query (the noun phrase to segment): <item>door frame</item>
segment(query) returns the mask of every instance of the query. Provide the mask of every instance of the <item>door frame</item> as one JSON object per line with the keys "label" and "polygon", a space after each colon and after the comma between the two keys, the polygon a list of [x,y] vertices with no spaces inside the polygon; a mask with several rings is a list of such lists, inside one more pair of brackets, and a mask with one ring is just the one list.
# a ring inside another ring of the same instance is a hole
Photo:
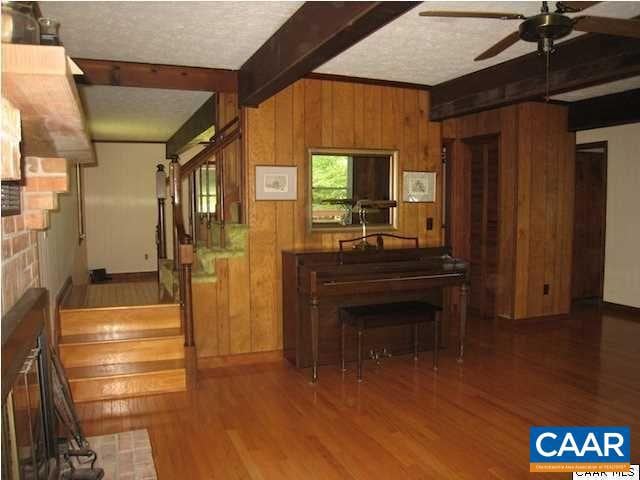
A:
{"label": "door frame", "polygon": [[[489,143],[495,143],[498,152],[497,161],[497,180],[495,185],[497,225],[495,251],[496,249],[496,267],[494,283],[494,297],[493,312],[488,316],[486,310],[486,292],[483,294],[479,314],[484,318],[491,318],[499,315],[500,292],[502,287],[501,268],[501,233],[502,211],[501,207],[502,195],[501,189],[502,173],[502,138],[500,133],[489,133],[460,138],[462,167],[466,169],[464,187],[466,191],[465,202],[465,226],[467,244],[465,248],[469,255],[468,261],[471,266],[471,224],[469,215],[471,211],[472,158],[472,145],[485,145]],[[482,280],[485,284],[488,278],[486,262],[488,258],[485,244],[482,256]],[[483,164],[483,187],[489,187],[488,172],[484,169],[487,165],[485,157]],[[483,232],[487,230],[488,219],[486,210],[483,214]],[[483,188],[483,202],[487,200],[488,190]]]}
{"label": "door frame", "polygon": [[[602,252],[602,265],[600,270],[599,297],[600,301],[603,301],[604,295],[604,282],[606,258],[606,230],[607,210],[608,188],[607,178],[608,164],[608,141],[604,140],[603,141],[591,142],[577,144],[575,149],[576,155],[574,162],[577,162],[577,153],[582,150],[602,148],[604,153],[603,168],[604,200],[602,207],[602,214],[603,222],[601,238]],[[574,208],[573,225],[573,242],[575,242],[575,210]],[[573,269],[571,275],[571,285],[570,292],[573,292]],[[574,204],[575,202],[575,185],[576,179],[574,179]],[[571,298],[572,304],[575,299]],[[576,267],[572,264],[572,269]]]}

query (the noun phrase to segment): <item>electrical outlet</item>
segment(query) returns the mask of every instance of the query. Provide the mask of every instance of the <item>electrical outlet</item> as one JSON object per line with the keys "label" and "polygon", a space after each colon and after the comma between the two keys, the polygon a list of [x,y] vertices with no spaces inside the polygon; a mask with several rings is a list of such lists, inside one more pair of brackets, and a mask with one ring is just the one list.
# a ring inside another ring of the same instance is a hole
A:
{"label": "electrical outlet", "polygon": [[433,218],[431,217],[427,217],[426,224],[426,229],[429,230],[433,230]]}
{"label": "electrical outlet", "polygon": [[149,256],[147,253],[145,253],[144,258],[146,260],[148,260]]}
{"label": "electrical outlet", "polygon": [[549,293],[549,284],[544,284],[543,289],[543,293],[544,295],[548,295]]}

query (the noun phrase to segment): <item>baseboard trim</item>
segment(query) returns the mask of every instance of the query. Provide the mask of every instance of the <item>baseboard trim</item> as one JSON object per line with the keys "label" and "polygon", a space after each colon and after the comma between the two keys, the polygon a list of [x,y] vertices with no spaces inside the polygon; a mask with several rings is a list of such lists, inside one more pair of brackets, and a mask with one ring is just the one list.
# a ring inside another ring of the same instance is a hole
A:
{"label": "baseboard trim", "polygon": [[640,314],[640,308],[621,304],[610,302],[604,301],[603,300],[602,305],[612,309],[623,311],[628,312],[626,313]]}
{"label": "baseboard trim", "polygon": [[273,351],[261,352],[255,352],[239,354],[216,356],[211,356],[198,358],[198,369],[208,369],[228,367],[269,363],[279,362],[284,360],[282,349]]}

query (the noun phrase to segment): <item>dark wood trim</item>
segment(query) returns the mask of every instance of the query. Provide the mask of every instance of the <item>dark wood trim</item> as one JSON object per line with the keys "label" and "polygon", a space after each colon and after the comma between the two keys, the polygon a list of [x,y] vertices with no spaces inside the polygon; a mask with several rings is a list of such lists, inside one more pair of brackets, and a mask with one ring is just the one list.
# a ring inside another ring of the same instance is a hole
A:
{"label": "dark wood trim", "polygon": [[57,352],[58,345],[61,334],[60,311],[68,294],[71,292],[72,285],[72,277],[68,276],[63,285],[57,294],[55,298],[54,323],[55,321],[54,329],[55,335],[52,339],[53,347]]}
{"label": "dark wood trim", "polygon": [[623,92],[597,97],[571,103],[569,107],[569,131],[576,131],[607,127],[632,123],[640,122],[640,88]]}
{"label": "dark wood trim", "polygon": [[[534,52],[436,85],[431,88],[431,120],[436,121],[529,100],[538,100],[544,97],[546,86],[544,59]],[[592,34],[588,34],[560,43],[551,58],[550,94],[557,94],[625,78],[640,74],[640,39]]]}
{"label": "dark wood trim", "polygon": [[341,75],[329,74],[312,72],[304,76],[304,78],[339,82],[354,83],[401,88],[407,89],[411,89],[428,91],[431,87],[430,85],[380,79],[369,78]]}
{"label": "dark wood trim", "polygon": [[240,106],[257,106],[262,102],[361,40],[370,34],[417,6],[420,2],[325,2],[311,1],[303,4],[241,67],[238,73]]}
{"label": "dark wood trim", "polygon": [[1,365],[1,391],[3,404],[28,354],[35,345],[45,326],[48,313],[48,291],[43,288],[30,288],[19,300],[2,318],[3,330],[2,334]]}
{"label": "dark wood trim", "polygon": [[166,141],[146,140],[106,140],[92,139],[92,143],[113,143],[136,144],[166,144]]}
{"label": "dark wood trim", "polygon": [[219,92],[237,92],[237,72],[233,70],[197,67],[119,61],[100,59],[72,58],[84,74],[75,78],[77,83],[89,85],[102,85],[185,90]]}
{"label": "dark wood trim", "polygon": [[[602,301],[602,306],[616,310],[634,314],[636,315],[640,315],[640,308],[626,305],[620,304],[604,301]],[[640,321],[640,318],[637,319]]]}
{"label": "dark wood trim", "polygon": [[[600,241],[603,249],[602,265],[601,267],[599,283],[599,298],[602,299],[604,295],[604,282],[606,258],[606,228],[608,188],[607,180],[608,166],[608,141],[600,141],[596,142],[591,142],[576,145],[576,153],[581,150],[593,149],[596,148],[602,148],[604,153],[603,168],[604,200],[602,207],[602,215],[603,221],[601,237]],[[574,232],[573,237],[575,242],[576,235],[575,232],[575,215],[573,220],[574,226]],[[570,285],[569,291],[572,292],[573,285]],[[578,300],[580,299],[572,299],[572,301]],[[570,282],[573,278],[572,274]],[[577,162],[577,157],[575,161]]]}
{"label": "dark wood trim", "polygon": [[217,95],[214,94],[197,109],[190,118],[186,120],[183,124],[166,142],[166,158],[169,158],[182,152],[193,140],[198,138],[201,134],[214,126],[216,122],[216,112],[218,108]]}

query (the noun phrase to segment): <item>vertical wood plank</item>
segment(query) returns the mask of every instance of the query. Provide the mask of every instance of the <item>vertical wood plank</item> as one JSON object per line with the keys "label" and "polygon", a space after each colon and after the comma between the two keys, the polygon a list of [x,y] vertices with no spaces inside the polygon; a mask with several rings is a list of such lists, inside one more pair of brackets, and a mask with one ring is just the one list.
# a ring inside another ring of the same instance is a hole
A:
{"label": "vertical wood plank", "polygon": [[[254,201],[251,211],[249,240],[251,244],[250,255],[251,318],[252,322],[252,351],[262,351],[275,349],[278,334],[274,330],[276,312],[275,283],[276,262],[274,253],[276,249],[276,228],[274,220],[276,216],[276,208],[273,201]],[[259,108],[248,112],[251,140],[248,145],[247,160],[251,175],[255,175],[255,165],[273,165],[275,161],[275,99],[271,98],[261,104]],[[255,199],[255,193],[250,199]]]}
{"label": "vertical wood plank", "polygon": [[531,182],[532,170],[531,166],[533,142],[533,119],[528,107],[520,105],[519,113],[518,136],[519,140],[518,149],[518,177],[517,186],[518,197],[516,256],[514,310],[515,318],[524,318],[527,314],[527,307],[529,283],[529,277],[528,273],[529,265],[530,227],[530,214]]}
{"label": "vertical wood plank", "polygon": [[355,131],[354,127],[355,111],[354,83],[334,82],[332,93],[332,131],[332,146],[340,148],[344,147],[351,148],[355,146]]}
{"label": "vertical wood plank", "polygon": [[306,81],[302,80],[294,83],[293,88],[292,123],[292,163],[298,167],[298,200],[294,203],[295,227],[294,244],[295,248],[304,248],[307,231],[307,202],[309,185],[308,182],[308,162],[307,149],[305,141],[305,89]]}
{"label": "vertical wood plank", "polygon": [[196,284],[192,284],[192,293],[194,324],[194,333],[198,355],[203,357],[219,355],[218,346],[218,331],[217,327],[218,323],[217,312],[217,289],[210,284]]}
{"label": "vertical wood plank", "polygon": [[[418,95],[416,90],[404,90],[403,95],[404,126],[403,133],[403,170],[417,171],[419,166],[419,146],[418,142],[419,138],[418,123],[419,112],[418,107]],[[411,235],[416,235],[421,229],[419,228],[420,218],[420,204],[414,203],[406,203],[404,228],[407,233]]]}
{"label": "vertical wood plank", "polygon": [[[323,83],[319,80],[315,80],[305,79],[305,143],[308,148],[327,146],[329,145],[323,145]],[[308,231],[305,238],[305,248],[309,249],[322,248],[322,235],[319,233],[312,233]],[[304,193],[304,202],[305,215],[308,215],[308,202],[310,202],[308,187]],[[304,163],[305,173],[304,171],[305,178],[309,178],[310,174],[309,170],[308,159],[305,158]]]}
{"label": "vertical wood plank", "polygon": [[225,259],[216,261],[216,266],[217,282],[214,284],[217,291],[217,320],[218,340],[218,355],[225,355],[230,353],[230,326],[229,322],[230,318],[229,309],[229,280],[228,261]]}
{"label": "vertical wood plank", "polygon": [[[281,251],[293,248],[295,231],[295,201],[277,201],[276,206],[276,215],[277,241],[276,250],[272,253],[275,257],[276,267],[275,277],[276,311],[273,328],[276,335],[276,348],[282,348],[282,342],[282,258]],[[275,160],[277,165],[294,165],[293,154],[293,85],[278,94],[275,98]]]}
{"label": "vertical wood plank", "polygon": [[547,120],[545,113],[544,105],[531,103],[523,107],[532,118],[532,127],[528,133],[531,137],[531,156],[529,160],[531,167],[531,189],[528,200],[530,214],[529,233],[528,282],[526,316],[537,316],[542,314],[545,259],[544,229],[545,223],[545,212],[547,208],[545,173],[545,159],[548,154],[548,144],[545,135],[545,124]]}
{"label": "vertical wood plank", "polygon": [[251,351],[251,312],[250,269],[249,264],[250,256],[248,250],[244,256],[228,259],[228,276],[229,314],[229,332],[230,336],[229,345],[229,350],[231,354],[247,353]]}
{"label": "vertical wood plank", "polygon": [[499,258],[496,306],[496,314],[510,318],[514,316],[515,252],[515,246],[517,230],[516,219],[517,191],[518,109],[515,105],[501,109],[500,123],[499,208],[498,214],[499,228],[499,241],[498,254]]}
{"label": "vertical wood plank", "polygon": [[561,151],[562,147],[562,132],[557,131],[559,124],[557,111],[548,111],[544,113],[548,120],[545,126],[545,133],[547,154],[545,159],[546,209],[544,221],[544,244],[545,248],[544,265],[544,283],[550,285],[550,292],[543,297],[542,314],[549,314],[553,312],[556,300],[561,294],[560,289],[561,285],[556,281],[559,272],[556,272],[556,263],[560,250],[558,246],[558,214],[560,209],[558,192],[559,170],[562,159]]}

